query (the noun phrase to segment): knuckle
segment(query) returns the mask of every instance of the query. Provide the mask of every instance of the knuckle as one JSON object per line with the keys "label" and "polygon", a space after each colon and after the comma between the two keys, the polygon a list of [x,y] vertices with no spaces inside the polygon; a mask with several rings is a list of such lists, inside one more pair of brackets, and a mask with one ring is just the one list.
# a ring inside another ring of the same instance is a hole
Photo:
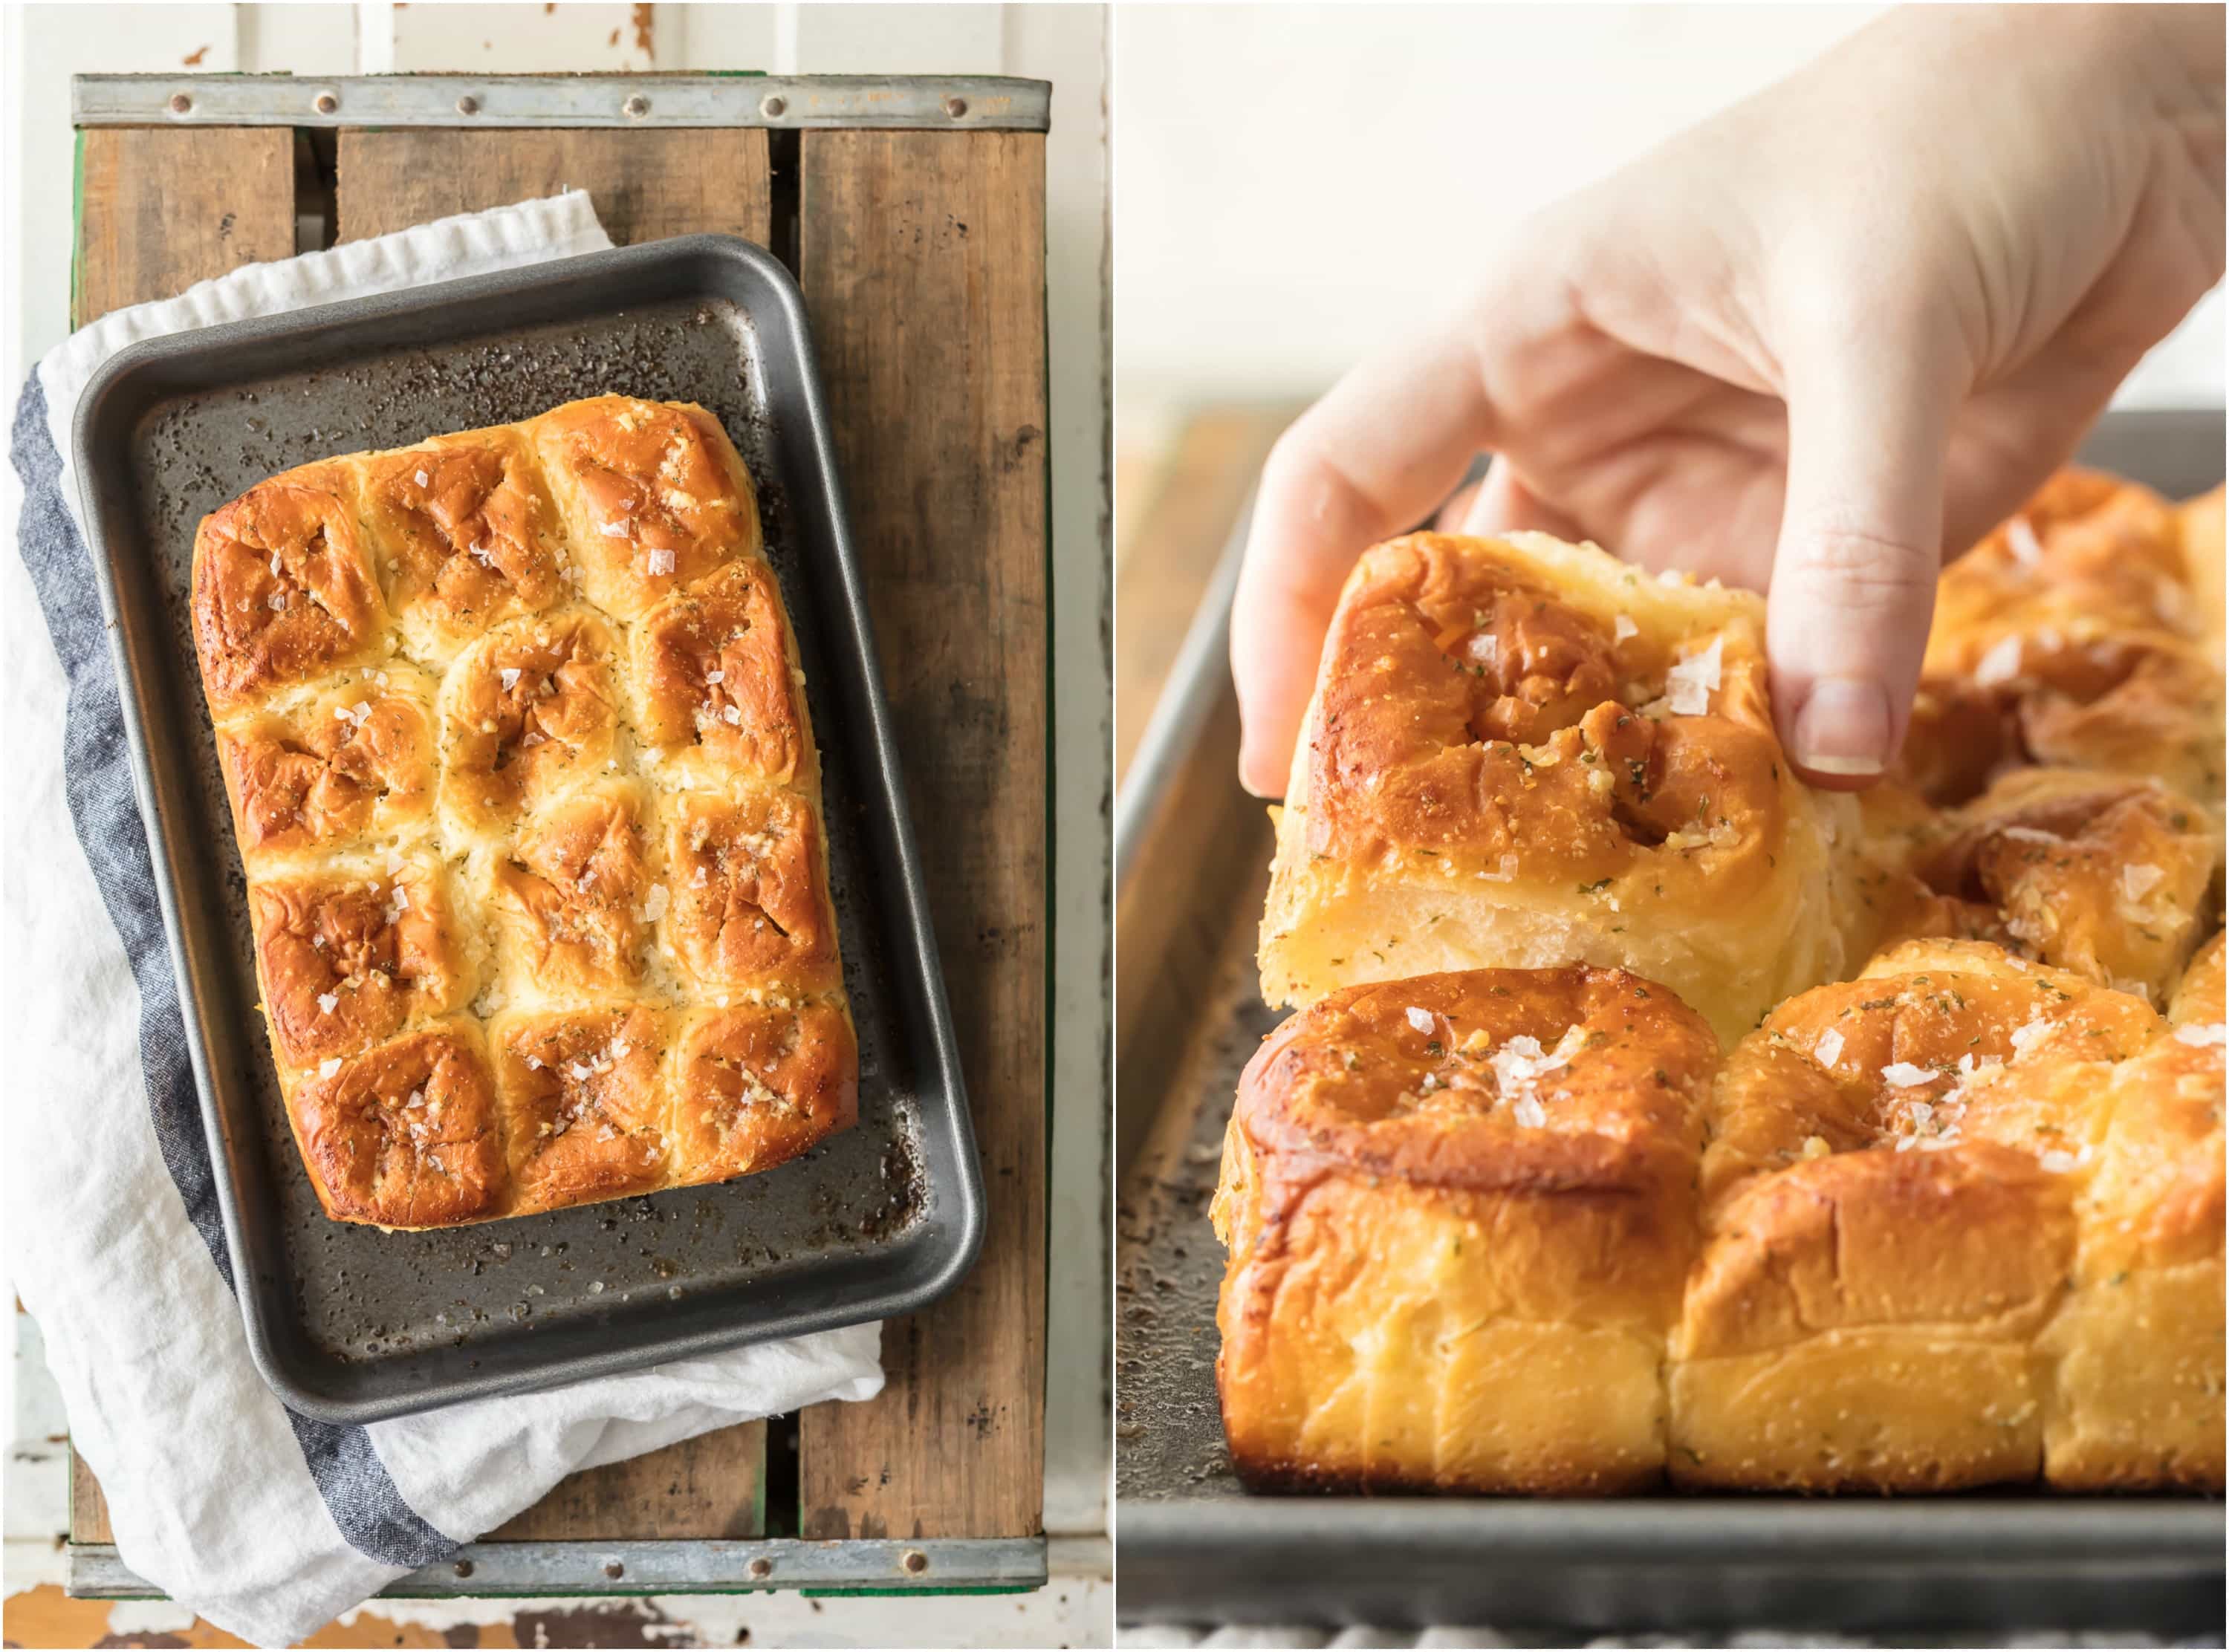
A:
{"label": "knuckle", "polygon": [[1837,604],[1872,612],[1904,610],[1933,597],[1937,559],[1919,547],[1894,538],[1859,530],[1843,528],[1805,534],[1798,540],[1791,566],[1805,592]]}

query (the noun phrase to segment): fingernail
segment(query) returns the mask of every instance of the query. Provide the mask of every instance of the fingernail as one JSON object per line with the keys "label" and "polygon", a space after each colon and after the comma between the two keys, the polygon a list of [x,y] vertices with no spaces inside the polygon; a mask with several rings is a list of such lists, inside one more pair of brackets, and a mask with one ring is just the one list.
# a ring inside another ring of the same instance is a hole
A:
{"label": "fingernail", "polygon": [[1817,773],[1843,776],[1877,775],[1884,772],[1892,728],[1886,695],[1878,683],[1851,678],[1825,678],[1815,682],[1797,716],[1794,733],[1794,756],[1797,765]]}

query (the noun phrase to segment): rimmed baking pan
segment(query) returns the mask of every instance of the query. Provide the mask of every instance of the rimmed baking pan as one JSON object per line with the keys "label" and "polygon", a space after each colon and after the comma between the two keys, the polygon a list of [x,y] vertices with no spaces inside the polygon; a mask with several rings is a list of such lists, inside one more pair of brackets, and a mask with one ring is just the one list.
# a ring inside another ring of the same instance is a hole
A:
{"label": "rimmed baking pan", "polygon": [[[1774,1630],[1853,1633],[2110,1629],[2219,1638],[2224,1618],[2224,1504],[2217,1497],[2066,1496],[2010,1490],[1934,1498],[1640,1497],[1577,1501],[1248,1495],[1225,1451],[1214,1381],[1216,1297],[1224,1257],[1207,1220],[1223,1135],[1241,1067],[1282,1016],[1260,999],[1253,955],[1274,842],[1263,810],[1236,785],[1237,721],[1223,641],[1242,522],[1117,800],[1118,954],[1116,1489],[1124,1621],[1493,1626],[1517,1644],[1568,1644],[1590,1634]],[[2219,409],[2109,413],[2081,457],[2183,497],[2222,479],[2225,421]]]}
{"label": "rimmed baking pan", "polygon": [[[701,234],[146,341],[116,355],[90,385],[75,416],[74,452],[240,1303],[258,1368],[289,1406],[324,1420],[356,1423],[912,1311],[954,1285],[973,1260],[985,1231],[981,1176],[895,746],[799,289],[770,253],[733,237]],[[244,887],[187,628],[193,531],[202,515],[271,473],[312,459],[521,419],[569,400],[612,392],[703,403],[722,419],[758,483],[766,545],[795,625],[823,765],[832,887],[860,1051],[859,1123],[793,1163],[741,1181],[443,1232],[386,1233],[324,1219],[291,1140],[260,1024]]]}

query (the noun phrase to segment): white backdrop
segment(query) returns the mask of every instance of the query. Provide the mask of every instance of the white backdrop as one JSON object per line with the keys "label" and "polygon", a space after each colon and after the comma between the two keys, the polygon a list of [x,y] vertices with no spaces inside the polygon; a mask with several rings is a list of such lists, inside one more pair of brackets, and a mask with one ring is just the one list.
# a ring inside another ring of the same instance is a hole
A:
{"label": "white backdrop", "polygon": [[[1880,7],[1847,5],[1120,5],[1114,32],[1117,372],[1124,409],[1217,398],[1313,394],[1381,338],[1442,304],[1480,256],[1491,229],[1611,170],[1680,128],[1780,77],[1875,15]],[[2219,405],[2223,386],[2223,311],[2219,291],[2125,387],[2124,400]]]}

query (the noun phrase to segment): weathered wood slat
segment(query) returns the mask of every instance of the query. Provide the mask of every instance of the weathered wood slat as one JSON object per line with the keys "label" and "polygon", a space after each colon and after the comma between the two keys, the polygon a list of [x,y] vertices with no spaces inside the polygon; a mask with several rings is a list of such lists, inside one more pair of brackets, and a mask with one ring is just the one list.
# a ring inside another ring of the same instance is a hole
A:
{"label": "weathered wood slat", "polygon": [[[577,187],[588,189],[606,231],[620,245],[703,231],[736,234],[762,243],[768,239],[771,205],[767,135],[762,131],[489,131],[343,130],[338,139],[336,205],[339,240],[362,239],[461,212],[475,211]],[[764,1425],[754,1422],[568,1478],[536,1505],[489,1536],[513,1540],[751,1537],[764,1532]]]}
{"label": "weathered wood slat", "polygon": [[[291,257],[295,250],[293,134],[286,129],[215,128],[91,131],[80,133],[78,219],[73,284],[73,323],[81,325],[130,304],[172,297],[196,283],[246,264]],[[106,1498],[89,1466],[71,1453],[70,1530],[74,1542],[112,1542]]]}
{"label": "weathered wood slat", "polygon": [[[909,778],[986,1165],[992,1222],[982,1265],[954,1299],[887,1332],[888,1393],[867,1407],[819,1407],[802,1422],[801,1507],[807,1535],[1027,1536],[1041,1529],[1044,1351],[1047,584],[1042,138],[1025,134],[811,132],[806,138],[800,259],[869,573],[886,676],[909,758]],[[337,227],[342,240],[581,186],[618,243],[712,229],[768,240],[773,202],[764,131],[344,131],[340,136]],[[281,131],[87,131],[78,289],[80,320],[293,248],[292,135]],[[749,1425],[574,1477],[493,1536],[523,1540],[754,1536],[764,1529],[763,1425]],[[89,1470],[73,1464],[72,1531],[80,1543],[110,1540],[106,1506]]]}
{"label": "weathered wood slat", "polygon": [[69,1525],[70,1540],[76,1543],[111,1543],[114,1540],[105,1495],[89,1465],[73,1450],[70,1454],[70,1496]]}
{"label": "weathered wood slat", "polygon": [[886,1391],[873,1403],[814,1407],[800,1419],[800,1495],[806,1537],[1030,1535],[1041,1528],[1044,1337],[1048,588],[1044,138],[1033,134],[809,131],[801,139],[800,268],[861,554],[986,1173],[990,1226],[980,1263],[954,1296],[885,1329]]}
{"label": "weathered wood slat", "polygon": [[122,129],[88,131],[80,134],[80,209],[74,272],[73,313],[79,326],[126,305],[173,296],[196,283],[249,263],[287,258],[295,251],[293,134],[286,129],[211,127],[196,129]]}
{"label": "weathered wood slat", "polygon": [[337,196],[338,240],[360,240],[441,217],[546,196],[570,188],[587,189],[606,232],[621,246],[691,233],[729,233],[764,243],[768,234],[770,200],[768,134],[764,131],[588,130],[454,131],[441,129],[343,130],[338,136]]}
{"label": "weathered wood slat", "polygon": [[575,1474],[561,1482],[538,1503],[487,1534],[483,1541],[754,1538],[764,1534],[763,1463],[767,1425],[755,1421],[713,1432],[633,1458]]}

